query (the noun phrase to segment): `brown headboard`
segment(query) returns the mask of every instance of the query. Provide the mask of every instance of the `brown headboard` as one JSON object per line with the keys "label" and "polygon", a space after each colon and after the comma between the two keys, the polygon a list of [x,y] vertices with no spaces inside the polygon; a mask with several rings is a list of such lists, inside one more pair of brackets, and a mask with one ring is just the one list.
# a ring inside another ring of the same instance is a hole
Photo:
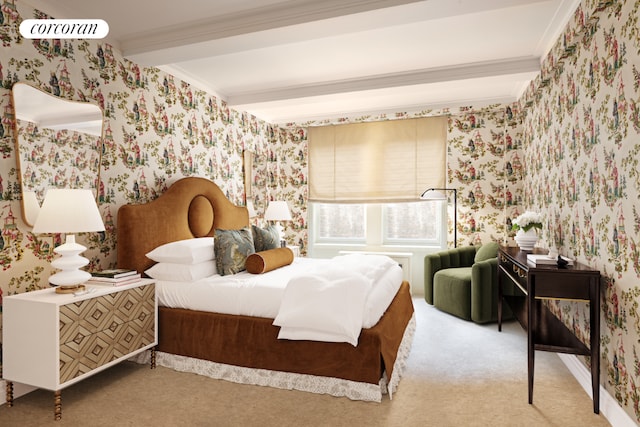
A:
{"label": "brown headboard", "polygon": [[144,255],[162,244],[174,241],[200,237],[213,236],[216,229],[240,229],[249,225],[249,216],[246,207],[237,206],[230,202],[217,185],[208,179],[196,177],[186,177],[176,182],[163,194],[155,200],[144,204],[128,204],[119,208],[117,218],[117,264],[119,268],[130,268],[142,273],[155,263]]}

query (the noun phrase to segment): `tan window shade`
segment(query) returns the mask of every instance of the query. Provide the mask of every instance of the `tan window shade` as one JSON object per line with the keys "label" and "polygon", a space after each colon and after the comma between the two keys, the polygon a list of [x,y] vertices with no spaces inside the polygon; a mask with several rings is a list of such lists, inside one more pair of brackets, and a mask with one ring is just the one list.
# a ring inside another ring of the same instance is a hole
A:
{"label": "tan window shade", "polygon": [[346,203],[415,201],[425,189],[433,187],[444,187],[446,164],[446,117],[427,118],[364,123],[308,128],[309,159],[309,200],[317,202],[339,202]]}

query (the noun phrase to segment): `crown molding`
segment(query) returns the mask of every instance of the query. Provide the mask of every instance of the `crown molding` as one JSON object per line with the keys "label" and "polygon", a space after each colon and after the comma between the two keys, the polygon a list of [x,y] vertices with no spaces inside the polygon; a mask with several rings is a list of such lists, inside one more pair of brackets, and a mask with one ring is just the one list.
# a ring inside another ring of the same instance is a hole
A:
{"label": "crown molding", "polygon": [[164,49],[212,41],[230,37],[337,17],[418,2],[420,0],[326,0],[320,1],[312,0],[301,2],[292,0],[208,19],[204,19],[170,27],[159,30],[136,34],[120,41],[120,46],[125,57],[135,57],[139,55]]}
{"label": "crown molding", "polygon": [[362,78],[333,81],[324,83],[284,87],[272,90],[249,92],[234,94],[226,94],[228,106],[233,106],[309,97],[387,88],[444,82],[502,75],[540,72],[540,58],[534,57],[527,57],[500,61],[488,61],[456,66],[425,69],[408,72],[394,73]]}

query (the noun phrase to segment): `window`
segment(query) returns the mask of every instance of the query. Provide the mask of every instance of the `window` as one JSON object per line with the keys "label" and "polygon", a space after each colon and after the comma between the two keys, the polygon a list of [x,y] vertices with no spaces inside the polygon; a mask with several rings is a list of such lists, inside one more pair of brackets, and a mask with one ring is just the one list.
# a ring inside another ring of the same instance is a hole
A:
{"label": "window", "polygon": [[383,233],[383,244],[438,244],[442,236],[442,214],[444,202],[417,202],[415,203],[402,203],[384,204],[382,217]]}
{"label": "window", "polygon": [[309,243],[312,254],[348,250],[382,250],[393,245],[395,250],[401,247],[446,247],[446,225],[445,202],[416,202],[426,187],[444,187],[446,167],[446,146],[447,118],[442,116],[416,119],[395,120],[314,127],[308,128],[309,176]]}
{"label": "window", "polygon": [[310,244],[335,244],[348,243],[368,245],[421,246],[441,246],[446,238],[446,229],[445,202],[424,202],[374,204],[355,204],[311,203],[311,222],[310,227],[311,235]]}
{"label": "window", "polygon": [[340,242],[349,241],[354,243],[366,241],[366,210],[364,204],[337,204],[313,203],[313,222],[315,241],[320,242]]}

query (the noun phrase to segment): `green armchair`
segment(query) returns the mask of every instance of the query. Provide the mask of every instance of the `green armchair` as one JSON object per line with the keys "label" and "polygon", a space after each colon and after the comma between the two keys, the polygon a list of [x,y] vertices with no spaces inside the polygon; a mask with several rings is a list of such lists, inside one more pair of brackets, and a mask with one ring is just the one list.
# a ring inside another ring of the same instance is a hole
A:
{"label": "green armchair", "polygon": [[467,246],[439,252],[425,256],[424,275],[425,298],[426,302],[445,312],[467,320],[471,320],[477,323],[485,323],[497,320],[498,285],[497,266],[497,259],[498,243],[491,242],[480,246]]}

